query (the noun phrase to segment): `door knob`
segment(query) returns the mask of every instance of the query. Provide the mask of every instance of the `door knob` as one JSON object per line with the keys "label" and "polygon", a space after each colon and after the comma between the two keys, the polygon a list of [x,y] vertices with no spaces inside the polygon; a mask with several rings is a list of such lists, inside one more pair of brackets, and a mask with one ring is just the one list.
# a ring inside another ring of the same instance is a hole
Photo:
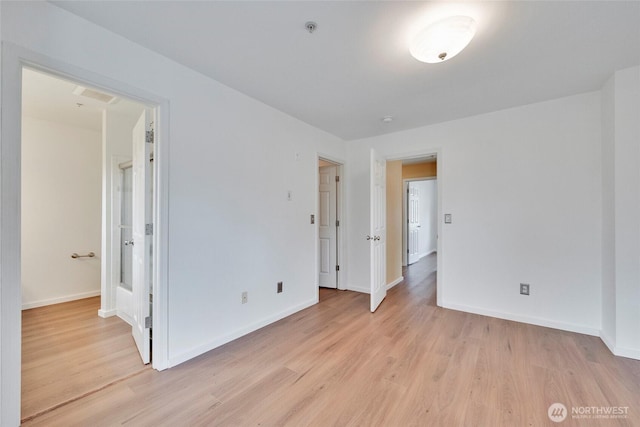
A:
{"label": "door knob", "polygon": [[125,246],[130,246],[128,245],[134,246],[134,240],[132,239],[130,240],[125,240],[124,243]]}
{"label": "door knob", "polygon": [[368,235],[367,235],[366,239],[367,241],[372,240],[372,237]]}
{"label": "door knob", "polygon": [[376,240],[376,241],[381,239],[380,236],[376,236],[375,235],[374,240]]}

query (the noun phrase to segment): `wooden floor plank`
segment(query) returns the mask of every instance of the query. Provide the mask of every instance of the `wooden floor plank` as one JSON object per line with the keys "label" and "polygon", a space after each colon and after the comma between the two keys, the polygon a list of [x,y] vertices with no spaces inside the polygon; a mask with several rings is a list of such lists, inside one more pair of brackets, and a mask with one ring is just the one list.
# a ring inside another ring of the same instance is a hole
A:
{"label": "wooden floor plank", "polygon": [[127,323],[116,317],[100,318],[97,314],[100,304],[100,296],[26,310],[22,311],[22,418],[27,419],[78,397],[99,389],[120,379],[125,378],[145,368],[140,359],[131,335],[131,328]]}
{"label": "wooden floor plank", "polygon": [[[404,271],[405,280],[392,289],[375,314],[368,311],[368,295],[321,288],[321,303],[164,372],[148,370],[24,423],[29,426],[84,425],[297,426],[553,426],[546,413],[550,403],[559,402],[571,406],[629,406],[629,418],[614,420],[565,420],[562,426],[596,425],[640,425],[640,362],[613,356],[598,338],[439,308],[435,304],[435,255],[428,256]],[[78,330],[68,332],[81,348],[87,344]],[[29,328],[30,339],[37,343],[37,328]],[[42,363],[36,356],[28,362],[36,367]],[[46,344],[38,350],[46,357]]]}

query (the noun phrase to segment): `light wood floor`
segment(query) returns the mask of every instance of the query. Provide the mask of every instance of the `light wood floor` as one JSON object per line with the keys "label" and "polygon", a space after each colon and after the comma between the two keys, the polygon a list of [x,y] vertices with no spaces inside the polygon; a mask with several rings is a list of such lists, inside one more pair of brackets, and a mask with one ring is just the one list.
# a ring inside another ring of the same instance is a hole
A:
{"label": "light wood floor", "polygon": [[131,328],[127,323],[116,317],[100,318],[97,314],[100,304],[100,296],[59,304],[22,311],[22,419],[25,420],[72,400],[78,398],[145,369],[137,352],[131,333]]}
{"label": "light wood floor", "polygon": [[[66,426],[74,425],[189,426],[507,426],[583,425],[594,426],[640,425],[640,362],[612,356],[598,338],[443,309],[435,306],[435,257],[429,256],[407,270],[405,282],[393,288],[375,314],[368,313],[369,296],[347,291],[321,290],[321,303],[165,372],[149,370],[37,418],[25,425]],[[547,415],[548,406],[557,401],[569,408],[573,406],[629,406],[629,418],[614,420],[567,420],[561,424],[552,424]]]}

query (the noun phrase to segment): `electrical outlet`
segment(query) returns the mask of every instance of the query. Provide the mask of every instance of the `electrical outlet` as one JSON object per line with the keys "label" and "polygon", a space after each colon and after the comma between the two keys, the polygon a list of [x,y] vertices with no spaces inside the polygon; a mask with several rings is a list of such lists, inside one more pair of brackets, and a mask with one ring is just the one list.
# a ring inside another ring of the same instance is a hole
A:
{"label": "electrical outlet", "polygon": [[277,293],[282,293],[283,291],[283,282],[277,282]]}
{"label": "electrical outlet", "polygon": [[246,304],[248,301],[248,293],[249,292],[246,291],[242,292],[241,299],[242,304]]}
{"label": "electrical outlet", "polygon": [[527,295],[527,297],[530,293],[530,284],[520,283],[520,294],[523,295]]}

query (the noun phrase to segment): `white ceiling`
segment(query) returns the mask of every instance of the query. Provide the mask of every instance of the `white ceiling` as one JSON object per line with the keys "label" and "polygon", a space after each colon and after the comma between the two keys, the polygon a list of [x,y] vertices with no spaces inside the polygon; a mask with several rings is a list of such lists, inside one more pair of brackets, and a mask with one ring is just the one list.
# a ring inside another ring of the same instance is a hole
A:
{"label": "white ceiling", "polygon": [[136,118],[140,116],[144,105],[121,98],[109,105],[91,98],[72,94],[78,84],[43,73],[28,69],[23,70],[22,111],[25,116],[32,117],[100,132],[102,128],[102,113],[105,109]]}
{"label": "white ceiling", "polygon": [[[372,136],[598,89],[614,71],[640,63],[640,1],[475,1],[466,3],[401,1],[105,1],[54,1],[56,5],[175,60],[265,103],[346,140]],[[440,64],[424,64],[413,59],[408,52],[408,40],[425,24],[449,14],[464,14],[474,17],[478,23],[476,37],[460,55]],[[317,30],[310,35],[303,25],[309,20],[317,22]],[[381,118],[387,115],[395,117],[392,123],[382,123]]]}

